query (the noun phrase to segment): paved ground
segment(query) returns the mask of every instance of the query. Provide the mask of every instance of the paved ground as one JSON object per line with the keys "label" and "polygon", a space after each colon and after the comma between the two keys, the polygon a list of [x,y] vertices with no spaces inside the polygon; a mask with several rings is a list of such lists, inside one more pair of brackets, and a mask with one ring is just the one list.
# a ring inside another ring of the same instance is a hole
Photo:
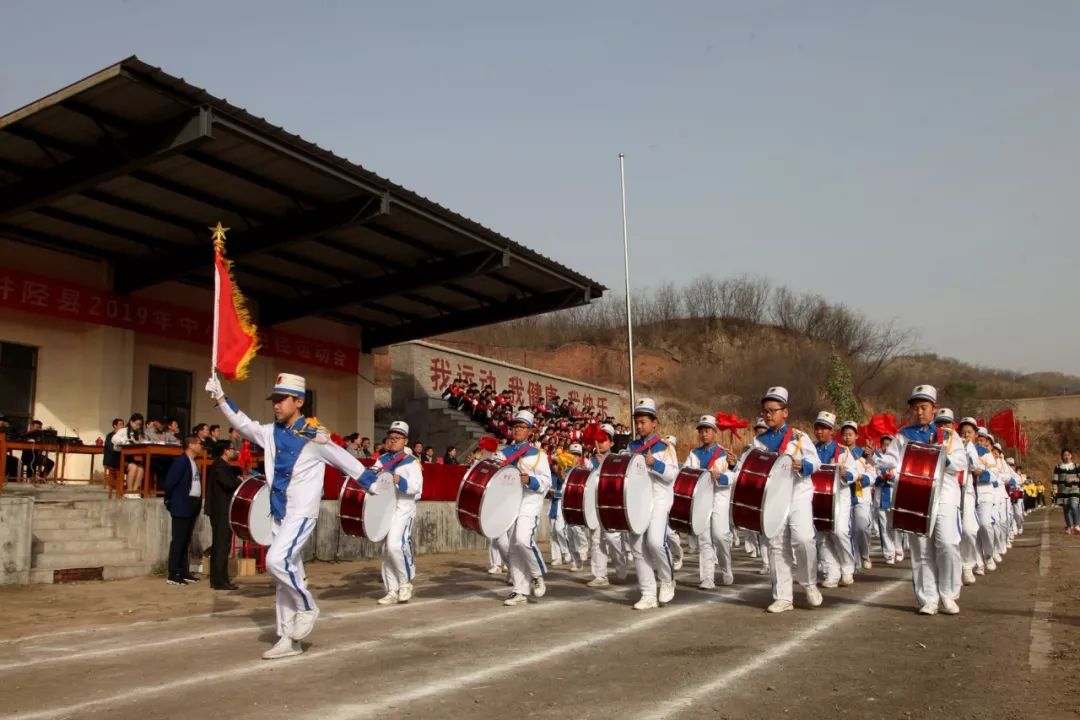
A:
{"label": "paved ground", "polygon": [[697,591],[693,554],[679,576],[680,591],[672,606],[641,614],[629,608],[637,589],[620,585],[600,593],[583,587],[588,575],[553,570],[546,598],[527,607],[503,608],[498,601],[507,588],[484,573],[480,554],[421,557],[417,599],[390,609],[374,605],[380,589],[373,563],[315,564],[310,574],[324,614],[303,656],[273,663],[258,659],[272,641],[272,594],[267,578],[246,578],[239,592],[220,594],[205,586],[170,588],[158,579],[0,590],[0,718],[231,718],[311,720],[358,718],[737,718],[1075,718],[1080,716],[1080,539],[1060,534],[1060,512],[1032,514],[1000,570],[963,591],[960,617],[915,615],[908,567],[877,565],[850,588],[825,591],[825,606],[810,611],[797,590],[797,611],[772,617],[761,610],[769,601],[767,579],[756,574],[757,563],[738,551],[737,585],[714,592]]}

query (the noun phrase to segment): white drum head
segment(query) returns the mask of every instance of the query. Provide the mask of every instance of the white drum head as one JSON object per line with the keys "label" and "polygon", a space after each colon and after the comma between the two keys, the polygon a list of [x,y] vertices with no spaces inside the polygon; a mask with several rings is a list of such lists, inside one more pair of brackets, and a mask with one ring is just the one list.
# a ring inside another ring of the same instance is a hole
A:
{"label": "white drum head", "polygon": [[396,507],[396,491],[392,474],[388,472],[382,472],[372,486],[374,493],[366,493],[363,505],[363,523],[365,535],[371,542],[379,542],[385,539],[389,532]]}
{"label": "white drum head", "polygon": [[[850,498],[851,489],[841,481],[841,467],[838,463],[834,472],[833,487],[833,495],[832,518],[834,529],[837,528],[845,527],[841,521],[845,505],[844,501],[846,493]],[[851,504],[847,502],[846,507],[850,509]]]}
{"label": "white drum head", "polygon": [[773,538],[782,531],[789,515],[793,489],[792,478],[792,461],[791,456],[784,454],[779,457],[771,468],[769,477],[764,490],[762,504],[762,529],[766,538]]}
{"label": "white drum head", "polygon": [[500,537],[508,531],[518,516],[523,495],[520,472],[516,467],[508,466],[500,469],[492,476],[484,491],[479,514],[479,522],[482,534],[489,539]]}
{"label": "white drum head", "polygon": [[264,482],[252,499],[249,509],[248,526],[250,534],[254,542],[264,546],[270,546],[273,540],[272,519],[270,504],[270,486]]}
{"label": "white drum head", "polygon": [[930,495],[931,497],[929,513],[929,519],[927,525],[927,537],[932,537],[934,532],[939,504],[939,491],[942,480],[939,479],[933,483]]}
{"label": "white drum head", "polygon": [[691,511],[692,515],[691,529],[695,535],[700,535],[709,531],[714,499],[715,485],[710,472],[704,470],[699,478],[694,491]]}
{"label": "white drum head", "polygon": [[633,455],[628,465],[625,475],[624,490],[625,513],[630,533],[643,534],[649,526],[652,510],[652,483],[644,457],[640,455]]}
{"label": "white drum head", "polygon": [[589,530],[594,530],[600,528],[600,522],[597,507],[597,491],[599,479],[599,468],[593,470],[586,482],[583,498],[583,513],[586,525]]}

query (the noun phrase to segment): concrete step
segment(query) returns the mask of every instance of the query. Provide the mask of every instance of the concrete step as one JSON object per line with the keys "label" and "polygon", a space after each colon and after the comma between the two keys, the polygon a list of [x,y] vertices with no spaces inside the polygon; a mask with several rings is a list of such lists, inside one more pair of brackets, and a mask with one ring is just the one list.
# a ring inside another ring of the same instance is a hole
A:
{"label": "concrete step", "polygon": [[91,539],[70,539],[34,542],[34,552],[40,555],[62,555],[74,553],[85,554],[106,554],[116,551],[122,551],[128,549],[123,540],[113,537],[90,540]]}
{"label": "concrete step", "polygon": [[43,554],[36,556],[33,560],[33,569],[58,569],[96,567],[134,563],[142,560],[140,551],[125,548],[121,550],[114,550],[107,552],[71,552],[52,554]]}
{"label": "concrete step", "polygon": [[[112,580],[146,576],[152,574],[152,565],[144,562],[134,562],[103,566],[102,579],[107,580]],[[33,569],[30,574],[30,584],[54,584],[54,569]]]}
{"label": "concrete step", "polygon": [[84,518],[88,516],[87,510],[68,505],[60,504],[54,505],[42,503],[35,503],[33,514],[35,523],[39,520],[66,519]]}
{"label": "concrete step", "polygon": [[48,519],[40,520],[35,517],[33,521],[33,528],[34,532],[41,530],[51,530],[60,529],[64,530],[102,528],[101,522],[84,517],[79,517],[68,519]]}
{"label": "concrete step", "polygon": [[111,527],[96,527],[73,529],[59,528],[41,529],[36,522],[33,528],[33,537],[35,541],[47,542],[80,539],[89,541],[110,539],[116,535]]}

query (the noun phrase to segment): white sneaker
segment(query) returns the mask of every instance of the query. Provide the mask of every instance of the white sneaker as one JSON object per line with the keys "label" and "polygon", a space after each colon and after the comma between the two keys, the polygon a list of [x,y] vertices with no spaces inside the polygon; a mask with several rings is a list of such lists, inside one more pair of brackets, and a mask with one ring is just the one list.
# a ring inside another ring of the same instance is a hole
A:
{"label": "white sneaker", "polygon": [[734,579],[733,574],[727,573],[722,574],[720,584],[724,586],[729,586],[734,583]]}
{"label": "white sneaker", "polygon": [[317,618],[319,614],[319,610],[317,607],[309,611],[299,611],[295,614],[290,635],[293,640],[301,640],[307,637],[313,630]]}
{"label": "white sneaker", "polygon": [[594,577],[593,580],[589,581],[586,585],[593,588],[600,588],[609,587],[610,583],[607,577]]}
{"label": "white sneaker", "polygon": [[532,592],[535,597],[540,598],[544,596],[546,592],[546,586],[543,577],[537,577],[532,579]]}
{"label": "white sneaker", "polygon": [[644,595],[633,605],[633,609],[638,610],[654,609],[659,607],[659,606],[656,596],[650,595]]}
{"label": "white sneaker", "polygon": [[905,557],[903,552],[898,552],[896,555],[895,559],[897,562],[901,562],[905,559],[903,558]]}
{"label": "white sneaker", "polygon": [[768,613],[781,613],[793,610],[794,608],[792,601],[782,600],[776,600],[766,608]]}
{"label": "white sneaker", "polygon": [[840,584],[845,587],[848,586],[853,585],[855,581],[853,575],[849,574],[846,574],[841,577]]}
{"label": "white sneaker", "polygon": [[394,605],[398,603],[399,599],[399,594],[396,592],[388,592],[387,594],[378,600],[377,599],[377,604],[385,606]]}
{"label": "white sneaker", "polygon": [[971,585],[975,583],[975,575],[973,569],[964,569],[962,572],[962,583],[965,585]]}
{"label": "white sneaker", "polygon": [[701,590],[711,590],[716,589],[716,584],[711,582],[706,581],[701,583],[697,587]]}
{"label": "white sneaker", "polygon": [[681,570],[683,566],[683,561],[681,558],[678,560],[673,562],[673,568],[676,572],[677,571]]}
{"label": "white sneaker", "polygon": [[992,558],[995,563],[1000,563],[1003,559],[1001,555],[997,553],[994,553],[992,557]]}
{"label": "white sneaker", "polygon": [[936,604],[928,603],[919,608],[918,612],[922,615],[927,615],[929,616],[936,615],[938,611],[938,607]]}
{"label": "white sneaker", "polygon": [[871,559],[863,559],[861,565],[862,569],[867,570],[872,569],[873,565]]}
{"label": "white sneaker", "polygon": [[299,655],[303,652],[300,642],[283,636],[273,647],[262,654],[262,658],[268,660],[279,659]]}
{"label": "white sneaker", "polygon": [[984,566],[977,566],[974,570],[974,575],[979,576],[985,576],[986,571]]}
{"label": "white sneaker", "polygon": [[413,597],[413,586],[411,583],[407,583],[399,587],[398,596],[398,602],[403,603],[407,602]]}
{"label": "white sneaker", "polygon": [[895,561],[896,562],[894,558],[889,558],[885,560],[886,565],[891,566],[895,565]]}
{"label": "white sneaker", "polygon": [[572,563],[569,568],[570,573],[571,572],[579,572],[582,570],[582,566],[577,564]]}
{"label": "white sneaker", "polygon": [[757,550],[754,548],[749,548],[748,551],[749,557],[753,558],[757,558],[758,556]]}
{"label": "white sneaker", "polygon": [[826,579],[821,583],[821,587],[829,589],[837,588],[840,582],[836,579]]}
{"label": "white sneaker", "polygon": [[503,606],[511,606],[524,605],[528,603],[528,597],[523,594],[514,592],[503,602]]}
{"label": "white sneaker", "polygon": [[985,567],[986,571],[990,571],[991,572],[996,571],[997,567],[996,562],[992,559],[986,562]]}
{"label": "white sneaker", "polygon": [[560,560],[552,560],[551,563],[550,563],[552,567],[561,567],[564,563]]}
{"label": "white sneaker", "polygon": [[818,607],[822,605],[823,599],[819,589],[815,586],[812,585],[805,588],[806,595],[808,603],[811,607]]}
{"label": "white sneaker", "polygon": [[498,575],[504,573],[503,568],[499,565],[494,565],[487,570],[487,573],[493,575]]}
{"label": "white sneaker", "polygon": [[770,567],[767,565],[763,565],[759,568],[758,573],[760,575],[770,575]]}
{"label": "white sneaker", "polygon": [[941,599],[941,613],[949,615],[959,615],[960,609],[953,598],[943,597]]}
{"label": "white sneaker", "polygon": [[661,582],[659,586],[659,597],[658,595],[659,602],[665,604],[670,602],[674,599],[675,593],[675,582]]}

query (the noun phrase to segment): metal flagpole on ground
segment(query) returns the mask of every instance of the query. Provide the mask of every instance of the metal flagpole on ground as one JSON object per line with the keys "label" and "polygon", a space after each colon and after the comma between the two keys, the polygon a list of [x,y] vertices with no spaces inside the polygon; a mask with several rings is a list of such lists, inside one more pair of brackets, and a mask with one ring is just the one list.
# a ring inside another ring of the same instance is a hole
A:
{"label": "metal flagpole on ground", "polygon": [[631,422],[633,410],[636,405],[633,356],[633,342],[630,283],[626,191],[624,153],[619,153],[622,206],[622,222],[624,247],[625,288],[629,379],[629,387]]}

